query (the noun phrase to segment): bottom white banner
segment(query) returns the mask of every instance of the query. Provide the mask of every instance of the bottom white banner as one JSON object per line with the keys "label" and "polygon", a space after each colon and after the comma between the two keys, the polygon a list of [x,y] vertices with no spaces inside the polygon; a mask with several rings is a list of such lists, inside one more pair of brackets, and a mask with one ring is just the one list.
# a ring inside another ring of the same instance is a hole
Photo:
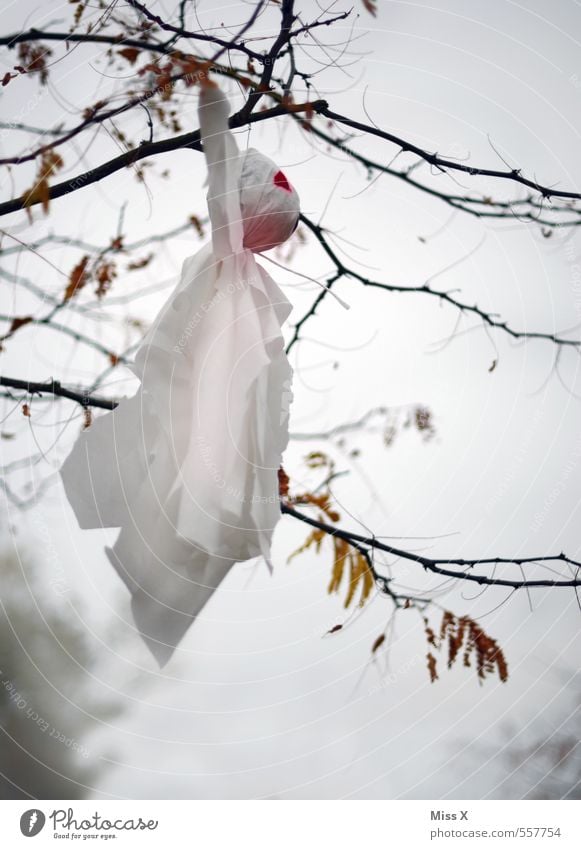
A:
{"label": "bottom white banner", "polygon": [[426,801],[198,801],[138,800],[134,801],[46,801],[38,802],[0,801],[1,846],[11,849],[33,839],[33,846],[54,845],[64,842],[103,845],[104,841],[119,847],[176,847],[201,845],[205,849],[233,847],[240,849],[293,849],[323,845],[338,849],[360,847],[365,849],[442,847],[511,846],[577,849],[581,846],[581,804],[574,801],[462,801],[445,803]]}

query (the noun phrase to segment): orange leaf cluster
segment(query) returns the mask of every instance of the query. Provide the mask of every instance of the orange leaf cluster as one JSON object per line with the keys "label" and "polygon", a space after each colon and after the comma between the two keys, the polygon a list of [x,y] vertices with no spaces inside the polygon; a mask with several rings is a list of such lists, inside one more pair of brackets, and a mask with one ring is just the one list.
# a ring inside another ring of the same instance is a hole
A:
{"label": "orange leaf cluster", "polygon": [[328,593],[338,593],[347,567],[349,571],[347,593],[344,604],[345,608],[349,607],[355,597],[357,589],[360,587],[359,607],[363,607],[373,590],[374,586],[374,579],[365,557],[361,552],[355,549],[347,542],[335,536],[333,540],[334,544],[334,560],[331,580],[328,587]]}
{"label": "orange leaf cluster", "polygon": [[109,290],[114,280],[117,276],[117,267],[115,263],[101,256],[94,263],[92,268],[89,267],[90,259],[89,255],[84,255],[70,273],[67,286],[63,298],[63,302],[67,302],[79,292],[93,279],[97,284],[95,293],[98,298],[102,298]]}
{"label": "orange leaf cluster", "polygon": [[[360,589],[358,606],[362,608],[370,596],[374,587],[374,578],[364,555],[338,536],[332,536],[334,557],[331,578],[327,591],[330,594],[339,592],[346,572],[348,572],[347,594],[344,603],[345,608],[349,607],[356,595],[357,590]],[[320,552],[323,540],[328,535],[326,531],[314,529],[309,535],[303,544],[289,556],[288,562],[298,555],[314,546],[316,553]]]}
{"label": "orange leaf cluster", "polygon": [[303,493],[295,499],[295,503],[310,504],[321,510],[324,516],[321,516],[322,521],[326,518],[333,522],[339,521],[340,515],[331,505],[330,501],[331,497],[329,492],[325,492],[318,495],[313,493]]}
{"label": "orange leaf cluster", "polygon": [[209,79],[211,64],[205,60],[201,60],[194,56],[179,52],[175,52],[168,57],[168,61],[162,65],[158,62],[148,63],[139,70],[139,75],[143,75],[147,72],[153,73],[156,78],[156,85],[160,90],[161,101],[168,101],[171,97],[173,90],[174,82],[171,78],[179,75],[186,86],[190,87],[198,83],[205,87],[214,87],[215,83]]}
{"label": "orange leaf cluster", "polygon": [[97,286],[95,293],[100,300],[109,290],[117,274],[116,266],[114,262],[102,260],[97,265],[94,270],[94,275],[97,282]]}
{"label": "orange leaf cluster", "polygon": [[[468,616],[457,617],[450,611],[444,610],[438,635],[430,626],[428,620],[424,618],[425,631],[428,644],[439,651],[446,646],[448,655],[447,664],[448,668],[452,667],[460,656],[464,667],[471,667],[474,662],[479,681],[483,681],[489,675],[498,674],[501,683],[508,680],[508,666],[502,650],[494,639],[487,635],[475,621]],[[428,666],[432,682],[437,678],[435,657],[429,652],[428,657]]]}
{"label": "orange leaf cluster", "polygon": [[173,86],[172,79],[172,71],[173,65],[171,61],[162,66],[158,63],[148,63],[140,69],[139,74],[142,75],[148,71],[154,74],[156,78],[156,86],[162,90],[160,92],[162,100],[169,100],[171,96]]}
{"label": "orange leaf cluster", "polygon": [[41,84],[46,84],[48,77],[47,59],[52,55],[52,51],[48,48],[37,44],[23,42],[18,45],[18,60],[22,68],[20,69],[22,73],[39,74]]}
{"label": "orange leaf cluster", "polygon": [[[349,607],[359,589],[359,608],[363,606],[371,594],[375,585],[375,579],[364,554],[339,536],[315,528],[300,547],[289,556],[289,562],[299,554],[314,546],[316,553],[320,552],[322,543],[326,536],[330,536],[333,544],[333,566],[327,593],[338,593],[343,583],[343,579],[347,573],[347,594],[345,598],[345,607]],[[320,509],[319,521],[338,522],[341,516],[331,503],[331,493],[327,490],[320,493],[312,492],[305,492],[292,498],[293,504],[309,504]],[[335,467],[332,459],[322,451],[311,451],[304,460],[310,469],[324,469],[331,476]],[[282,482],[279,474],[279,485],[284,488],[286,497],[288,493],[288,479],[285,472],[281,470],[284,476]]]}
{"label": "orange leaf cluster", "polygon": [[326,531],[315,529],[309,535],[303,544],[297,549],[289,555],[287,562],[289,562],[297,556],[310,548],[314,545],[316,553],[320,552],[322,542],[326,535]]}
{"label": "orange leaf cluster", "polygon": [[[330,536],[333,544],[333,563],[331,577],[328,589],[329,594],[339,592],[347,574],[347,589],[344,606],[349,608],[359,590],[358,606],[363,607],[371,594],[375,584],[374,577],[364,554],[342,538],[319,529],[314,529],[300,547],[289,556],[288,561],[312,547],[319,553],[325,536]],[[319,521],[339,522],[340,513],[332,507],[330,491],[324,491],[320,493],[303,493],[293,498],[292,503],[307,504],[317,507],[320,511]],[[334,462],[323,452],[315,451],[306,456],[306,464],[311,469],[326,469],[332,475]],[[282,497],[288,497],[288,478],[283,470],[279,471],[279,486]]]}

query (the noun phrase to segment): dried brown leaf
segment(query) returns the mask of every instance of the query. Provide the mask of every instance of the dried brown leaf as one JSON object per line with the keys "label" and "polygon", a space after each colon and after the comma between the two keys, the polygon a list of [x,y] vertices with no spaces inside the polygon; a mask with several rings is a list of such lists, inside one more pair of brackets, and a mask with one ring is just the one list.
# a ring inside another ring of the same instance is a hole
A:
{"label": "dried brown leaf", "polygon": [[437,668],[437,664],[436,659],[430,651],[427,655],[427,664],[431,682],[434,683],[438,679]]}
{"label": "dried brown leaf", "polygon": [[128,64],[134,65],[140,53],[139,49],[131,47],[128,47],[118,51],[119,55],[126,59],[130,63]]}
{"label": "dried brown leaf", "polygon": [[89,256],[85,255],[73,269],[69,276],[69,281],[64,294],[64,301],[67,302],[81,290],[88,282],[87,266],[89,261]]}
{"label": "dried brown leaf", "polygon": [[382,646],[385,641],[386,637],[384,633],[381,633],[376,639],[372,645],[371,650],[372,653],[376,653],[381,646]]}

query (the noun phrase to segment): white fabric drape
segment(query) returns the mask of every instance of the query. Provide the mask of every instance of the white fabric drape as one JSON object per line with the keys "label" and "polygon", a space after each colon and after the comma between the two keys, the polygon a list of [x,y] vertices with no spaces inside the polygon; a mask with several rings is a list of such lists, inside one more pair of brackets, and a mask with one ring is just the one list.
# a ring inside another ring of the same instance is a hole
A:
{"label": "white fabric drape", "polygon": [[[229,103],[219,89],[206,86],[200,94],[199,118],[208,172],[208,204],[212,228],[212,243],[184,262],[180,282],[147,333],[131,368],[142,384],[134,397],[123,400],[115,411],[98,417],[87,431],[82,432],[61,470],[65,490],[82,528],[120,527],[119,537],[107,555],[131,593],[131,604],[136,626],[160,665],[164,665],[190,625],[234,563],[262,555],[269,563],[271,538],[280,514],[277,473],[288,438],[291,371],[284,349],[281,326],[290,312],[290,304],[244,243],[247,233],[260,231],[260,248],[281,242],[292,232],[298,218],[298,197],[292,187],[282,186],[274,163],[257,153],[240,154],[228,126]],[[261,206],[267,210],[265,221],[259,221]],[[250,174],[247,186],[242,178],[245,168]],[[245,214],[241,210],[241,198],[245,199]]]}

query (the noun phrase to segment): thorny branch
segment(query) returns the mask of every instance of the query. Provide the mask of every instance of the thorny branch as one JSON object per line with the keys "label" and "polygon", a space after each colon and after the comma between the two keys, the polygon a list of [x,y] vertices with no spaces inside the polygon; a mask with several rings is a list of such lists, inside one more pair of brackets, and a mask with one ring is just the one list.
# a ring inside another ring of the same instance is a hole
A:
{"label": "thorny branch", "polygon": [[[48,196],[50,200],[58,198],[100,181],[108,176],[150,156],[181,149],[202,150],[200,134],[199,130],[155,142],[145,143],[91,170],[50,187]],[[243,120],[233,116],[229,121],[232,129],[248,124],[253,124],[289,113],[290,107],[282,105],[254,114]],[[29,196],[25,195],[0,204],[0,216],[40,204],[42,200]],[[315,104],[307,103],[305,104],[295,104],[292,108],[292,112],[309,111]]]}
{"label": "thorny branch", "polygon": [[496,315],[481,308],[476,304],[470,304],[460,299],[452,292],[433,288],[428,283],[407,286],[377,281],[373,280],[350,268],[342,261],[329,243],[325,229],[302,213],[299,219],[314,235],[328,257],[332,260],[335,270],[327,282],[327,289],[322,289],[311,306],[295,325],[293,334],[287,346],[287,353],[300,340],[300,333],[307,321],[315,315],[318,308],[334,284],[342,278],[351,278],[366,286],[396,293],[415,294],[423,294],[431,296],[458,309],[462,313],[477,315],[483,323],[492,328],[501,330],[515,339],[536,339],[549,341],[558,346],[577,348],[581,347],[581,340],[567,338],[554,333],[518,330],[511,327],[507,321],[502,320]]}
{"label": "thorny branch", "polygon": [[326,103],[317,105],[315,111],[333,121],[364,133],[381,138],[398,146],[402,152],[412,153],[432,166],[442,171],[458,171],[473,176],[483,176],[517,183],[535,191],[545,199],[549,201],[553,197],[574,200],[581,200],[581,192],[558,189],[548,186],[524,176],[521,169],[514,169],[500,170],[465,164],[459,161],[447,159],[424,149],[394,134],[372,125],[360,122],[335,112],[326,105]]}
{"label": "thorny branch", "polygon": [[6,377],[0,375],[0,386],[25,392],[30,395],[42,395],[47,394],[68,399],[76,402],[85,408],[90,407],[111,410],[115,409],[118,405],[118,401],[91,396],[83,392],[70,389],[61,385],[60,381],[52,380],[44,382],[27,381]]}
{"label": "thorny branch", "polygon": [[[376,549],[401,559],[415,563],[428,572],[449,578],[476,583],[480,585],[507,587],[514,589],[545,587],[581,587],[581,577],[577,574],[581,568],[581,562],[573,560],[564,554],[535,557],[516,557],[512,558],[496,557],[471,559],[461,558],[432,558],[392,546],[376,538],[362,535],[313,518],[295,509],[290,503],[283,501],[281,505],[281,512],[322,531],[332,537],[339,537],[355,547],[362,546],[366,552]],[[576,578],[558,580],[540,579],[513,579],[492,577],[484,574],[477,574],[469,571],[476,567],[490,565],[494,566],[507,565],[545,564],[551,562],[560,562],[576,569]],[[381,582],[387,580],[374,569],[374,577]],[[447,568],[451,566],[464,567],[464,570]]]}

